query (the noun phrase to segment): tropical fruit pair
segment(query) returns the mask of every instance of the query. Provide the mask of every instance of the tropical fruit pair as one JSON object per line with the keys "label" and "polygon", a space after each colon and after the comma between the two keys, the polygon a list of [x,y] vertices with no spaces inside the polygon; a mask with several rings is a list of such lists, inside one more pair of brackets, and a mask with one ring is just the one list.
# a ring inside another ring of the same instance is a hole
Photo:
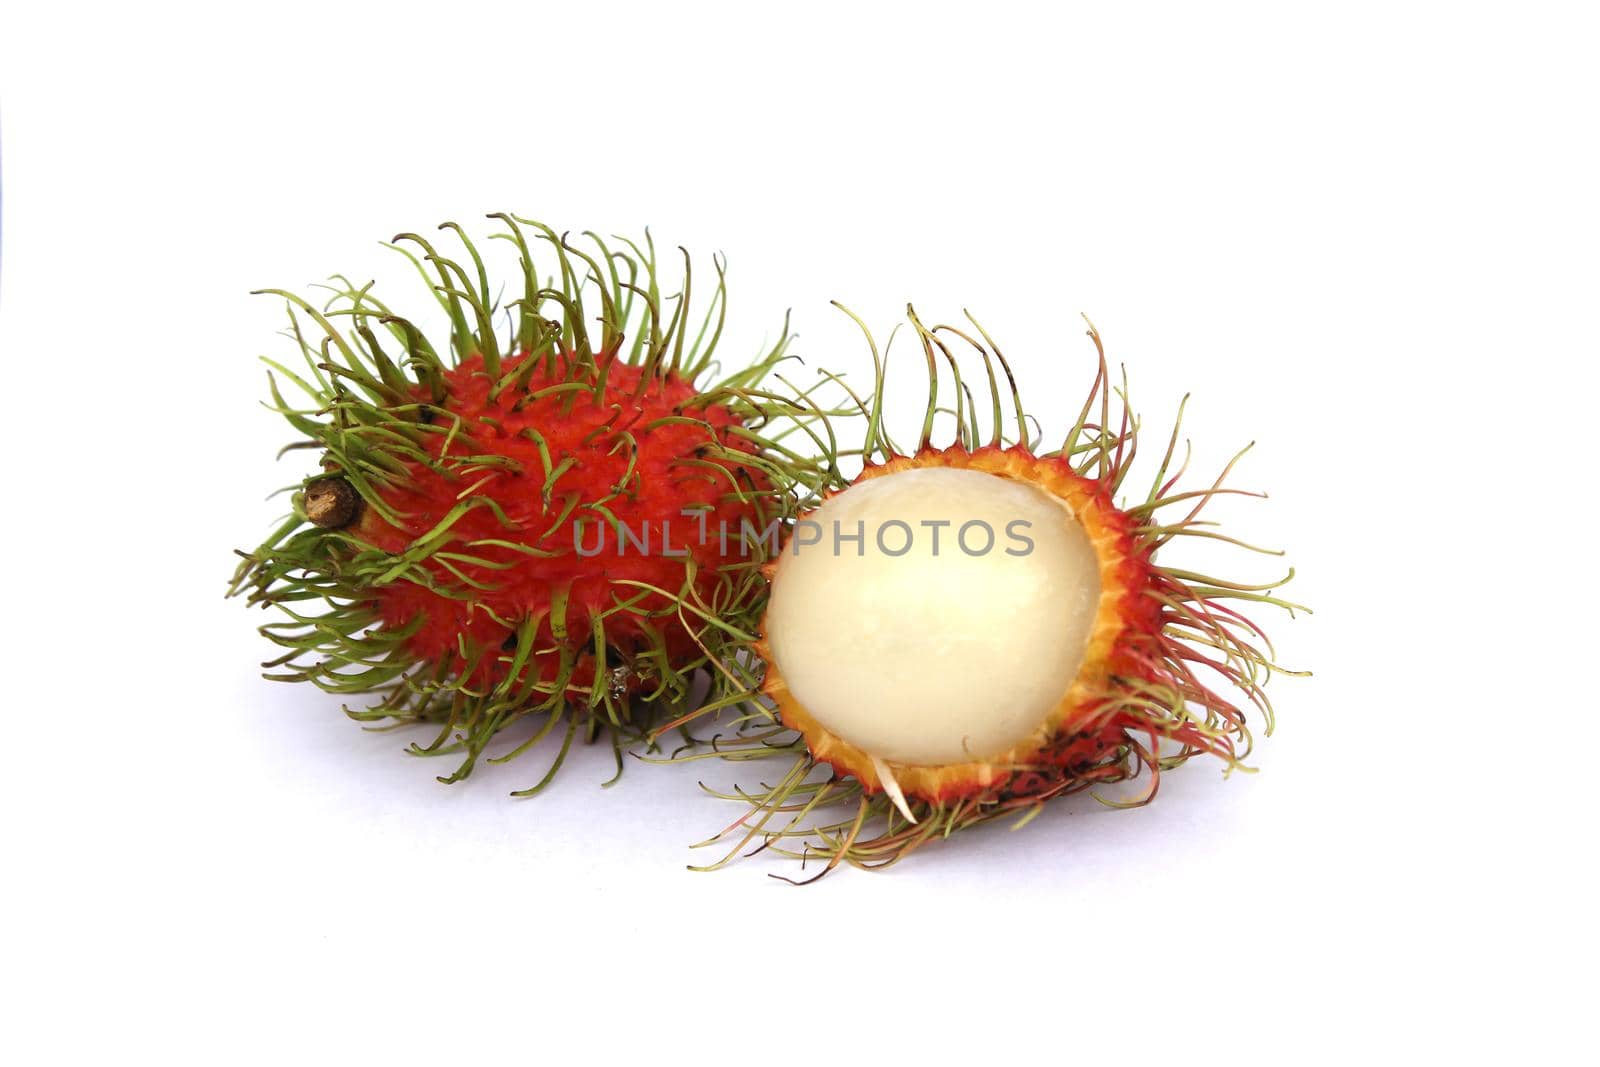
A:
{"label": "tropical fruit pair", "polygon": [[752,845],[824,864],[883,865],[954,831],[1003,816],[1026,822],[1049,799],[1144,775],[1152,797],[1162,772],[1200,753],[1237,767],[1250,748],[1249,711],[1271,731],[1271,646],[1240,604],[1294,608],[1273,590],[1164,566],[1156,558],[1177,537],[1233,540],[1198,517],[1224,481],[1185,489],[1176,426],[1140,493],[1126,486],[1139,434],[1092,326],[1093,382],[1075,423],[1049,434],[1028,416],[1009,363],[977,322],[927,327],[907,309],[929,385],[916,439],[895,441],[883,388],[888,358],[864,326],[876,380],[864,391],[823,367],[808,384],[785,372],[789,332],[750,364],[728,372],[715,361],[728,307],[722,262],[701,308],[688,255],[669,293],[653,243],[564,235],[530,219],[491,215],[517,271],[497,281],[485,253],[454,223],[451,256],[420,235],[403,233],[390,244],[416,267],[433,299],[411,317],[340,276],[322,304],[285,291],[295,361],[270,360],[272,401],[317,463],[293,489],[291,515],[239,565],[231,590],[278,611],[262,632],[285,652],[266,664],[269,678],[304,681],[367,703],[345,709],[356,720],[434,725],[412,751],[458,757],[447,782],[467,777],[478,760],[557,752],[525,796],[548,784],[576,738],[607,737],[618,757],[679,732],[685,752],[742,761],[794,755],[774,784],[735,793],[750,809],[729,831],[732,857]]}

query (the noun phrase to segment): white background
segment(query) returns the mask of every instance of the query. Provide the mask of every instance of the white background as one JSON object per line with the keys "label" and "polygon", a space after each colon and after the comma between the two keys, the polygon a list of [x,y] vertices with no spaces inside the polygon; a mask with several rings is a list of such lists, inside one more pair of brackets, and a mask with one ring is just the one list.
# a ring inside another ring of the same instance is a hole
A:
{"label": "white background", "polygon": [[[5,906],[3,1029],[11,1062],[562,1062],[619,1059],[841,1063],[870,1058],[1294,1062],[1332,1057],[1451,1061],[1471,1053],[1572,1063],[1583,1049],[1595,993],[1592,748],[1592,427],[1597,348],[1596,34],[1579,5],[1118,6],[1094,14],[1028,5],[377,5],[359,12],[279,3],[233,8],[7,6],[0,15],[1,305],[5,410]],[[257,618],[221,596],[232,548],[253,545],[278,509],[261,498],[294,474],[270,458],[288,432],[258,405],[282,310],[247,290],[392,272],[381,238],[498,209],[730,255],[733,296],[728,356],[754,351],[792,306],[802,356],[859,373],[865,354],[833,297],[887,331],[909,298],[940,320],[970,306],[1002,341],[1037,412],[1060,431],[1091,370],[1077,312],[1095,318],[1157,437],[1186,389],[1200,472],[1256,439],[1239,479],[1273,496],[1226,512],[1235,533],[1288,548],[1311,618],[1271,620],[1284,660],[1317,676],[1275,683],[1282,722],[1246,778],[1191,763],[1138,812],[1063,802],[1021,832],[974,832],[878,876],[845,870],[804,891],[775,882],[764,859],[691,875],[689,844],[737,814],[694,787],[728,770],[637,765],[608,791],[609,751],[580,753],[543,798],[510,801],[535,768],[514,762],[448,788],[392,734],[365,733],[317,691],[259,681]]]}

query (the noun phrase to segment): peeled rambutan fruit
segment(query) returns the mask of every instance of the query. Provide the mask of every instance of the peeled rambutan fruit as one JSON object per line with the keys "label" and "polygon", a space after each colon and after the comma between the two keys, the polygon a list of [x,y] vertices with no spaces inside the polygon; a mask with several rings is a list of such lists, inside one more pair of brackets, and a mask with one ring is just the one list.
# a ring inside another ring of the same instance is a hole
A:
{"label": "peeled rambutan fruit", "polygon": [[[797,516],[780,557],[763,568],[773,584],[755,650],[766,666],[761,692],[771,710],[748,746],[718,746],[735,759],[781,747],[781,730],[793,731],[798,760],[777,784],[735,794],[752,805],[748,814],[714,839],[739,836],[729,860],[749,845],[836,865],[883,866],[927,842],[999,817],[1029,821],[1047,800],[1149,773],[1149,786],[1134,804],[1153,798],[1161,773],[1202,752],[1239,768],[1252,742],[1245,708],[1256,708],[1270,734],[1273,712],[1262,686],[1277,668],[1264,633],[1233,605],[1238,602],[1300,610],[1271,592],[1294,574],[1264,585],[1240,584],[1165,565],[1156,558],[1174,538],[1206,537],[1249,548],[1197,517],[1225,487],[1179,488],[1186,461],[1173,471],[1177,426],[1145,494],[1128,501],[1122,493],[1138,437],[1124,389],[1112,390],[1099,335],[1090,327],[1099,368],[1079,418],[1052,449],[1032,434],[1010,368],[982,328],[925,327],[909,312],[929,367],[928,399],[917,447],[901,450],[884,430],[883,361],[873,344],[878,383],[870,404],[863,402],[865,467],[851,483],[831,486],[820,505]],[[975,404],[952,348],[979,352],[989,387],[987,413]],[[957,399],[943,408],[937,397],[941,363],[949,366]],[[931,437],[941,413],[955,421],[954,443],[937,447]],[[1010,387],[997,385],[997,363]]]}
{"label": "peeled rambutan fruit", "polygon": [[[449,339],[433,342],[426,327],[340,277],[324,307],[282,290],[303,371],[269,360],[272,403],[302,437],[288,448],[316,450],[321,467],[294,488],[292,515],[238,568],[231,590],[285,615],[261,631],[287,652],[266,665],[272,678],[307,681],[336,694],[369,694],[371,705],[345,711],[358,720],[437,723],[438,733],[415,753],[459,753],[463,762],[444,782],[464,777],[500,730],[533,715],[538,727],[495,760],[509,759],[555,731],[561,752],[531,794],[549,781],[580,730],[591,741],[607,727],[616,752],[660,720],[741,696],[754,677],[737,652],[765,602],[764,565],[783,527],[825,481],[822,468],[777,441],[815,417],[802,399],[783,399],[760,384],[785,357],[788,331],[753,365],[710,382],[726,309],[722,262],[707,310],[691,317],[689,255],[679,293],[662,295],[653,243],[622,242],[621,251],[588,233],[582,247],[540,223],[499,214],[519,267],[503,307],[479,250],[453,222],[465,260],[451,260],[418,234],[402,234],[393,242],[427,280]],[[531,246],[551,248],[550,280],[542,282]],[[304,394],[298,405],[284,399],[280,378]]]}

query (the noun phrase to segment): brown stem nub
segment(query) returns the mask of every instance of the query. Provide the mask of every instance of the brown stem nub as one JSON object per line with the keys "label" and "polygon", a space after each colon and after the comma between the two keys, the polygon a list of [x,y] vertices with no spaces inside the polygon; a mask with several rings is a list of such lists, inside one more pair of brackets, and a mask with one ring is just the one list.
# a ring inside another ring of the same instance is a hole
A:
{"label": "brown stem nub", "polygon": [[348,525],[358,517],[362,503],[361,497],[344,478],[323,478],[308,485],[304,492],[304,508],[307,518],[318,527],[326,529],[339,529]]}

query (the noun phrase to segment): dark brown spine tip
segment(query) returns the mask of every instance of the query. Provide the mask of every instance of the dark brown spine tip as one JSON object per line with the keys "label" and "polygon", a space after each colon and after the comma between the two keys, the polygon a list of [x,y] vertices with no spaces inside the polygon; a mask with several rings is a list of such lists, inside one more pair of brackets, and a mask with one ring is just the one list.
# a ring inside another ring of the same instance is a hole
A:
{"label": "dark brown spine tip", "polygon": [[358,517],[362,508],[362,501],[360,496],[344,478],[325,478],[314,482],[307,486],[304,492],[304,508],[307,518],[318,527],[326,529],[339,529],[348,525]]}

